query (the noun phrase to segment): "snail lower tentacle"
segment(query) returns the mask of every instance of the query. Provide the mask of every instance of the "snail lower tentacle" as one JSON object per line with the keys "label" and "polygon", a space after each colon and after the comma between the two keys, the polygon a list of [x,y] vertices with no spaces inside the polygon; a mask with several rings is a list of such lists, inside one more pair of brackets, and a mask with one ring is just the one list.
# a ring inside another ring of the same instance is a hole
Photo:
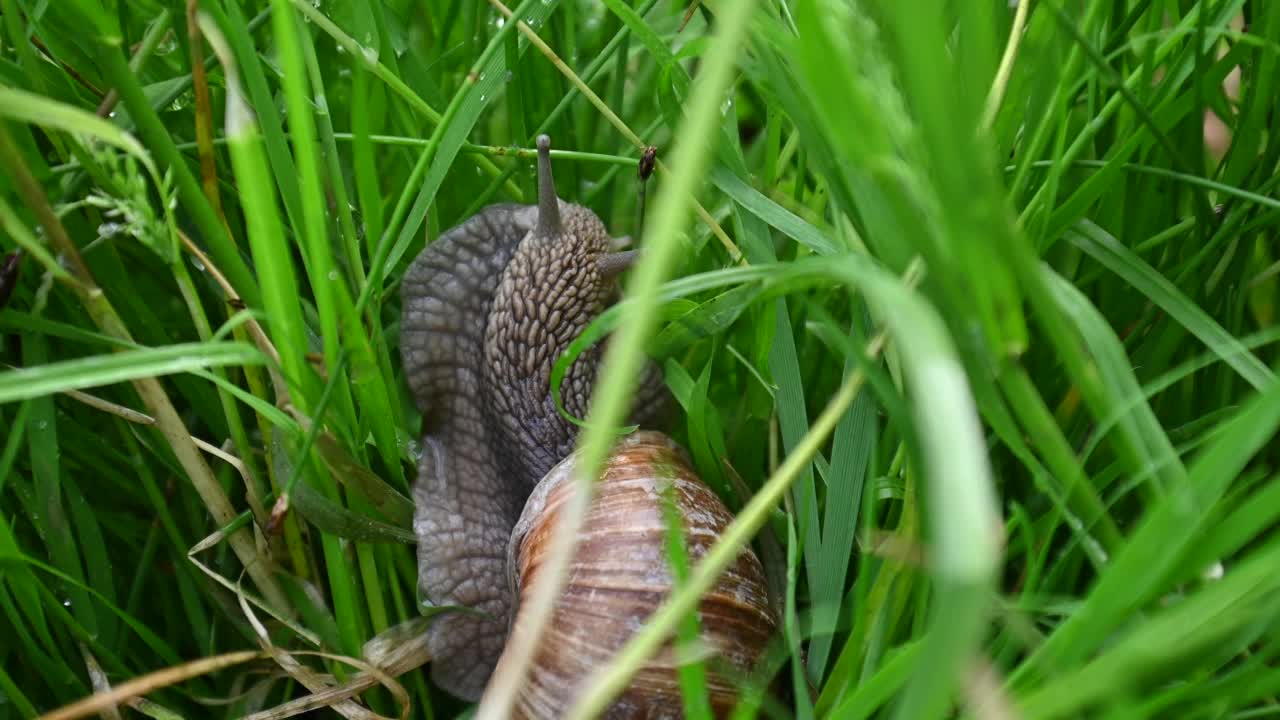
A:
{"label": "snail lower tentacle", "polygon": [[[530,491],[541,477],[572,450],[578,427],[559,415],[548,387],[551,368],[564,350],[616,295],[616,276],[635,256],[619,250],[602,222],[587,209],[558,200],[552,180],[548,141],[539,137],[539,202],[537,206],[494,205],[438,238],[415,259],[404,279],[401,347],[408,384],[424,416],[423,450],[414,492],[420,591],[425,601],[437,606],[459,605],[476,612],[442,613],[431,622],[428,641],[434,681],[445,690],[464,699],[478,700],[505,642],[512,600],[506,577],[506,548],[510,533]],[[567,410],[584,417],[601,353],[594,347],[578,358],[560,387]],[[667,400],[660,374],[652,364],[643,375],[633,420],[648,423],[656,419]]]}

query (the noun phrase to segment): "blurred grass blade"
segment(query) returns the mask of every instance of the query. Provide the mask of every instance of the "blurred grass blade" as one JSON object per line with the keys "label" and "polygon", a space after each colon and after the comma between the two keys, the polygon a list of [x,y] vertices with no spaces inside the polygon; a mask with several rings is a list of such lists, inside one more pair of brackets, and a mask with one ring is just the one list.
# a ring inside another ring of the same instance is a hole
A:
{"label": "blurred grass blade", "polygon": [[120,148],[135,157],[146,166],[154,179],[159,178],[149,153],[133,136],[94,114],[43,96],[0,84],[0,117],[49,128],[54,128],[78,136],[92,137]]}
{"label": "blurred grass blade", "polygon": [[244,343],[225,342],[221,343],[195,343],[121,351],[114,353],[52,363],[0,373],[0,403],[39,397],[69,390],[79,390],[139,379],[185,372],[211,367],[265,364],[265,358],[257,349]]}
{"label": "blurred grass blade", "polygon": [[900,648],[875,674],[860,684],[855,691],[834,708],[828,717],[844,720],[862,720],[873,715],[877,709],[887,702],[911,677],[923,648],[922,643],[916,642]]}
{"label": "blurred grass blade", "polygon": [[319,394],[319,383],[305,355],[309,348],[292,258],[277,211],[274,188],[263,153],[262,137],[240,85],[238,72],[228,48],[210,21],[202,24],[203,33],[226,70],[227,92],[225,131],[235,176],[240,189],[250,247],[257,270],[273,343],[280,354],[282,370],[290,386],[293,401],[304,413]]}

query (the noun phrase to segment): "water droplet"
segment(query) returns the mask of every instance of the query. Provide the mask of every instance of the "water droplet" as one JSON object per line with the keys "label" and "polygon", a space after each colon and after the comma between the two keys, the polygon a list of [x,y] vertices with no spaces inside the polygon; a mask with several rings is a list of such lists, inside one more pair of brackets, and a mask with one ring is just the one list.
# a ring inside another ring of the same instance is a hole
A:
{"label": "water droplet", "polygon": [[504,83],[510,83],[514,76],[513,71],[507,70],[504,75]]}
{"label": "water droplet", "polygon": [[330,270],[327,275],[328,280],[335,281],[339,279],[339,274],[336,269],[334,270]]}
{"label": "water droplet", "polygon": [[69,608],[73,605],[70,599],[65,599],[62,603],[63,607]]}
{"label": "water droplet", "polygon": [[363,58],[371,65],[377,65],[379,58],[379,53],[377,49],[367,45],[362,48]]}
{"label": "water droplet", "polygon": [[485,102],[487,97],[486,94],[482,93],[479,98],[479,99],[481,103]]}
{"label": "water droplet", "polygon": [[176,96],[167,108],[171,111],[179,111],[191,105],[194,101],[194,93],[191,91],[187,91]]}
{"label": "water droplet", "polygon": [[401,452],[413,458],[415,462],[419,459],[421,452],[416,441],[411,437],[401,432],[397,432],[396,437],[397,444]]}
{"label": "water droplet", "polygon": [[178,48],[177,43],[172,33],[167,33],[157,46],[155,52],[158,55],[166,55],[171,53]]}
{"label": "water droplet", "polygon": [[112,238],[121,232],[125,228],[121,224],[113,222],[101,223],[98,229],[99,236],[103,238]]}
{"label": "water droplet", "polygon": [[206,272],[206,268],[205,264],[201,261],[199,257],[192,256],[192,263],[194,267],[197,271],[202,273]]}
{"label": "water droplet", "polygon": [[48,420],[39,420],[36,424],[36,429],[42,431],[46,430],[48,427]]}

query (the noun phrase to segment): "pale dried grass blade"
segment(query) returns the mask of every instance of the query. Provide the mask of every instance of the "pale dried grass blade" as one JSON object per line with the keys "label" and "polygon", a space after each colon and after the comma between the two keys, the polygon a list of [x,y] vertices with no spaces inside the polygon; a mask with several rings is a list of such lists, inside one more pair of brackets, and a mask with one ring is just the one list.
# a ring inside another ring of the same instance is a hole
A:
{"label": "pale dried grass blade", "polygon": [[74,720],[100,712],[105,708],[117,706],[132,698],[206,674],[264,657],[260,651],[237,651],[189,662],[143,675],[117,686],[108,692],[96,694],[41,716],[39,720]]}

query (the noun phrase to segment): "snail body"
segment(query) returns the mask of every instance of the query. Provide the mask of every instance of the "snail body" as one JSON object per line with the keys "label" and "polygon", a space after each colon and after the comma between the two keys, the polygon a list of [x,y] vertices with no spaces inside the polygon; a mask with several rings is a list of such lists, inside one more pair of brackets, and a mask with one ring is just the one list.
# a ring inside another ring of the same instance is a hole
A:
{"label": "snail body", "polygon": [[[478,699],[505,642],[512,598],[505,574],[507,540],[529,492],[546,472],[571,451],[578,428],[560,415],[550,394],[549,377],[556,358],[616,294],[616,277],[634,258],[590,210],[558,199],[551,171],[548,138],[539,137],[539,196],[537,205],[494,204],[441,236],[413,260],[402,285],[401,353],[410,390],[423,414],[422,452],[414,492],[414,532],[418,539],[419,591],[426,602],[436,606],[461,606],[479,613],[442,613],[431,622],[428,644],[433,660],[432,677],[441,688],[466,700]],[[584,417],[602,349],[588,350],[572,365],[560,388],[567,411]],[[663,408],[664,388],[655,366],[649,365],[641,379],[633,422],[650,425]]]}
{"label": "snail body", "polygon": [[[620,440],[608,457],[595,490],[570,567],[570,578],[556,605],[514,709],[514,718],[560,718],[593,671],[603,665],[628,641],[672,590],[673,582],[668,560],[665,497],[676,506],[691,563],[702,557],[733,519],[716,495],[696,476],[683,450],[664,433],[640,430]],[[730,712],[738,694],[733,679],[715,671],[721,662],[742,677],[753,671],[777,622],[767,594],[762,566],[747,548],[701,600],[699,610],[700,641],[716,659],[707,676],[708,695],[714,715],[721,718]],[[534,489],[511,536],[508,552],[510,580],[521,596],[530,590],[543,562],[559,509],[576,489],[574,474],[578,458],[576,452],[554,468]],[[669,645],[642,666],[626,690],[612,704],[605,717],[630,718],[682,717],[675,649]],[[517,611],[514,623],[520,625],[524,617]]]}

